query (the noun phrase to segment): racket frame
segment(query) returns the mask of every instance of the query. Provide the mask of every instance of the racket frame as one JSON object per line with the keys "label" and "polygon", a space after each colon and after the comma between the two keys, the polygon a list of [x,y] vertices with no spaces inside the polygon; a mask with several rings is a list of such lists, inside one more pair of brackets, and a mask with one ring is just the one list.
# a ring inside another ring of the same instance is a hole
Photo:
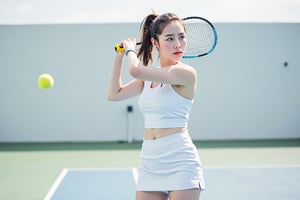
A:
{"label": "racket frame", "polygon": [[[205,21],[208,25],[212,28],[214,36],[215,39],[213,44],[209,51],[206,52],[198,55],[183,55],[182,59],[183,58],[189,59],[194,58],[196,58],[208,55],[209,54],[214,50],[217,44],[218,39],[217,32],[214,25],[208,20],[202,17],[196,16],[189,16],[191,17],[186,17],[182,19],[184,21],[194,19]],[[115,51],[118,52],[123,52],[126,50],[118,44],[116,45],[115,46]],[[140,45],[141,43],[142,42],[137,42],[136,45]]]}
{"label": "racket frame", "polygon": [[189,16],[191,17],[186,17],[182,19],[183,21],[193,19],[201,20],[206,22],[212,29],[214,36],[215,39],[213,44],[211,48],[207,52],[197,55],[183,55],[183,58],[189,59],[194,58],[196,58],[208,55],[209,54],[214,50],[217,44],[218,38],[217,32],[215,26],[208,20],[202,17],[196,16]]}

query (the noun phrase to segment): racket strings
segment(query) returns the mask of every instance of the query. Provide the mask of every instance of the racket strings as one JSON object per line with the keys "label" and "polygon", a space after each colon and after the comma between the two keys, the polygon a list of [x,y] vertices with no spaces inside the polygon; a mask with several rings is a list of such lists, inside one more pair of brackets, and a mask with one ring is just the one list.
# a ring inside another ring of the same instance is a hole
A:
{"label": "racket strings", "polygon": [[214,46],[215,40],[216,40],[213,28],[207,23],[203,21],[199,20],[187,20],[185,23],[186,31],[187,43],[188,41],[187,46],[185,51],[185,55],[188,56],[193,56],[205,54],[209,52]]}

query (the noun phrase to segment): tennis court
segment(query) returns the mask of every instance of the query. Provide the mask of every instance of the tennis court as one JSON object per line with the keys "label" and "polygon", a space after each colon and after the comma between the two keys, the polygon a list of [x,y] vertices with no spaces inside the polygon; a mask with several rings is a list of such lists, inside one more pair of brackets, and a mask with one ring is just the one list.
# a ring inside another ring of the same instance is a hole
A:
{"label": "tennis court", "polygon": [[[138,37],[139,23],[121,23],[115,24],[106,23],[102,24],[82,24],[0,25],[0,89],[1,93],[0,114],[0,200],[83,199],[120,199],[120,194],[124,200],[134,199],[134,187],[139,159],[144,120],[137,107],[137,99],[114,103],[107,101],[108,80],[114,53],[113,46],[126,36]],[[219,35],[218,46],[211,57],[186,61],[199,73],[199,88],[189,124],[190,133],[198,149],[204,168],[204,174],[206,181],[206,189],[201,195],[201,200],[221,199],[230,200],[260,199],[265,200],[300,200],[300,173],[300,128],[299,124],[300,110],[300,97],[299,38],[300,28],[299,23],[215,23]],[[52,90],[42,91],[37,84],[37,78],[44,73],[51,73],[56,81]],[[132,80],[131,76],[124,70],[124,80]],[[128,141],[136,141],[131,144],[116,141]]]}
{"label": "tennis court", "polygon": [[[0,177],[0,199],[29,200],[44,199],[57,182],[57,189],[65,183],[70,183],[56,190],[65,197],[76,193],[76,199],[94,199],[90,195],[102,195],[103,199],[107,199],[107,195],[126,194],[130,200],[134,195],[134,176],[130,176],[130,170],[138,166],[140,142],[136,142],[132,144],[122,143],[106,143],[54,143],[0,144],[0,164],[1,168]],[[234,141],[195,142],[198,149],[204,165],[207,188],[201,195],[201,199],[216,199],[221,195],[226,199],[240,199],[242,195],[245,199],[299,199],[300,157],[300,140]],[[90,183],[89,190],[84,190],[85,183]],[[58,197],[54,198],[55,191],[52,191],[52,199],[63,199]],[[73,189],[79,186],[83,191]],[[97,191],[91,190],[97,187]]]}

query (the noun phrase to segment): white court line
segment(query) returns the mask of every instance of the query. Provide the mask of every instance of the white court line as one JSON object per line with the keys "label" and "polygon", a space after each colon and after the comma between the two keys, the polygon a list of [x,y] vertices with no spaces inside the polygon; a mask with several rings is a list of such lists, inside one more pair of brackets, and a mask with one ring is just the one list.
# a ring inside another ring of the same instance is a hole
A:
{"label": "white court line", "polygon": [[238,166],[215,166],[205,167],[204,165],[203,169],[205,170],[206,169],[217,169],[215,170],[222,169],[264,169],[268,168],[272,169],[285,168],[300,168],[300,165],[242,165]]}
{"label": "white court line", "polygon": [[125,171],[133,169],[135,169],[135,167],[130,167],[132,168],[68,168],[68,171],[116,171],[114,170],[121,171]]}
{"label": "white court line", "polygon": [[135,183],[136,184],[137,184],[138,176],[138,169],[136,168],[132,168],[132,173]]}
{"label": "white court line", "polygon": [[54,196],[53,195],[61,183],[64,178],[68,172],[69,170],[66,168],[65,167],[57,178],[53,185],[52,186],[44,199],[45,200],[52,200],[50,199]]}

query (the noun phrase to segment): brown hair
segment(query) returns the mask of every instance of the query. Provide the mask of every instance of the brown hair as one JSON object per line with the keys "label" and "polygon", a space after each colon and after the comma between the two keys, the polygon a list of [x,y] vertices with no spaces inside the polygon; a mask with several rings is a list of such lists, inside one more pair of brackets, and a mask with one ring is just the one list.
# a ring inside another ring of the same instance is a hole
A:
{"label": "brown hair", "polygon": [[158,41],[158,37],[163,31],[163,30],[171,21],[176,20],[180,21],[184,27],[184,24],[180,18],[176,15],[172,13],[168,13],[160,15],[153,13],[154,14],[150,14],[145,18],[141,24],[141,46],[138,53],[138,56],[142,61],[145,66],[147,66],[151,60],[151,62],[153,61],[152,56],[153,44],[152,46],[151,38],[153,38]]}

